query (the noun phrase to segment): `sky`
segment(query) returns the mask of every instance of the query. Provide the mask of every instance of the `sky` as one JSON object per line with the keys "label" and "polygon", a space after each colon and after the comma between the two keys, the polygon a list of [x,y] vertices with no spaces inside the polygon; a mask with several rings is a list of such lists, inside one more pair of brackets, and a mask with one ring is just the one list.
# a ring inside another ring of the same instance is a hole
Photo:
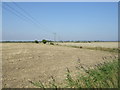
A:
{"label": "sky", "polygon": [[8,41],[23,41],[40,40],[45,39],[50,40],[54,40],[58,41],[62,40],[64,41],[68,40],[79,41],[89,41],[93,40],[108,41],[117,41],[118,39],[118,3],[116,2],[9,2],[5,3],[5,1],[2,5],[2,28],[3,26],[2,32],[2,36],[3,40]]}

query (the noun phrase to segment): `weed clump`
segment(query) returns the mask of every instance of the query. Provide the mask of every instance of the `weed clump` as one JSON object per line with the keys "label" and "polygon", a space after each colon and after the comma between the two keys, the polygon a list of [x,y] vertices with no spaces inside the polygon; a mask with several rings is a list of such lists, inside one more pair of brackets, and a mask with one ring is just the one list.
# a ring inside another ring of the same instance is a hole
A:
{"label": "weed clump", "polygon": [[[73,78],[69,69],[67,67],[67,73],[65,81],[66,81],[65,86],[61,86],[67,88],[118,88],[118,70],[119,66],[118,65],[118,61],[116,60],[111,61],[98,64],[93,69],[87,68],[84,67],[83,64],[82,65],[79,58],[78,63],[79,64],[77,68],[80,69],[82,69],[85,73],[85,75],[79,74],[78,75],[76,79]],[[59,87],[56,83],[54,78],[52,77],[53,82],[51,84],[50,82],[47,88],[57,88]],[[38,83],[30,82],[34,85],[38,87],[45,88],[45,84],[44,86],[41,82]]]}
{"label": "weed clump", "polygon": [[54,45],[54,43],[50,42],[50,45]]}
{"label": "weed clump", "polygon": [[81,45],[80,48],[83,48]]}

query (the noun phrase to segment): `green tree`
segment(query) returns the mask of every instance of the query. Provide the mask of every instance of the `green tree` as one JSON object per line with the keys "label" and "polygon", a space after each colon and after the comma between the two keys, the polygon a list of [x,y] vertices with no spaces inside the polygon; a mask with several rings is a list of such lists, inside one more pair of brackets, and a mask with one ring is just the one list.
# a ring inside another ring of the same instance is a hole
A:
{"label": "green tree", "polygon": [[36,43],[39,43],[39,41],[37,40],[33,41]]}
{"label": "green tree", "polygon": [[47,42],[47,40],[43,39],[42,41],[45,45]]}

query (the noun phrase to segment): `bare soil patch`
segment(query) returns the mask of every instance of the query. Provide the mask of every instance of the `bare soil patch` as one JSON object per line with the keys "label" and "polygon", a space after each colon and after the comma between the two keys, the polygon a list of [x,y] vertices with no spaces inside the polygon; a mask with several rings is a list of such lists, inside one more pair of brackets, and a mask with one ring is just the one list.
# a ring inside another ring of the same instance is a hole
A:
{"label": "bare soil patch", "polygon": [[2,75],[3,81],[3,87],[12,88],[21,88],[23,87],[28,88],[32,88],[35,87],[28,82],[29,80],[36,81],[40,80],[45,83],[47,83],[50,79],[51,76],[55,77],[56,81],[59,82],[63,82],[64,78],[65,80],[66,67],[68,68],[74,73],[77,71],[75,67],[77,64],[77,60],[80,59],[81,63],[87,66],[93,66],[98,63],[103,61],[103,57],[106,57],[105,61],[106,60],[110,60],[115,58],[113,57],[117,57],[117,54],[108,52],[92,50],[82,49],[78,48],[64,47],[51,45],[47,45],[31,43],[3,43],[2,52],[2,67],[3,77]]}

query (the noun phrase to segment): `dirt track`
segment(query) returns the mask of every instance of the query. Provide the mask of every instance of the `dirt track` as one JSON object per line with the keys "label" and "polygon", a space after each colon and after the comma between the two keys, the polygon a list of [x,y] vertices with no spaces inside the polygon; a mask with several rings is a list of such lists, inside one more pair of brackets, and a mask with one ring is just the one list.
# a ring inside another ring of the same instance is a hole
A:
{"label": "dirt track", "polygon": [[90,66],[95,65],[95,64],[100,62],[103,61],[102,57],[107,57],[107,59],[111,59],[111,57],[114,58],[114,54],[116,56],[118,55],[108,52],[91,50],[76,48],[60,46],[45,45],[41,44],[29,43],[3,43],[3,47],[2,51],[3,57],[2,55],[3,81],[3,87],[17,88],[28,87],[34,87],[27,81],[29,80],[36,81],[40,80],[43,82],[48,82],[49,79],[50,81],[50,76],[54,76],[55,78],[58,82],[62,82],[65,78],[66,67],[67,67],[74,73],[76,72],[76,68],[75,67],[77,64],[78,57],[80,59],[82,64]]}

